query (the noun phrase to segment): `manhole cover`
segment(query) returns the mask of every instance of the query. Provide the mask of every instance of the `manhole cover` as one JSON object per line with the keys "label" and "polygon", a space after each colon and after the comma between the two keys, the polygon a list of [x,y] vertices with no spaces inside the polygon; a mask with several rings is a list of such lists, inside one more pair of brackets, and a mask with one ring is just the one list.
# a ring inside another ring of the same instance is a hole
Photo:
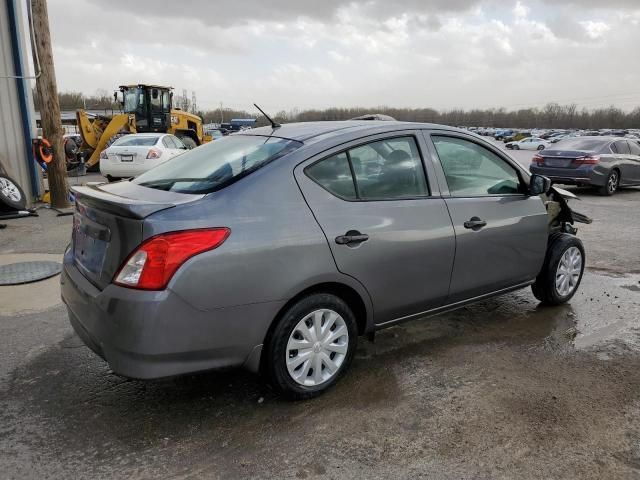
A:
{"label": "manhole cover", "polygon": [[22,262],[5,265],[0,265],[0,286],[5,285],[16,285],[34,282],[55,276],[61,272],[62,266],[60,263],[51,261],[32,261],[30,262]]}

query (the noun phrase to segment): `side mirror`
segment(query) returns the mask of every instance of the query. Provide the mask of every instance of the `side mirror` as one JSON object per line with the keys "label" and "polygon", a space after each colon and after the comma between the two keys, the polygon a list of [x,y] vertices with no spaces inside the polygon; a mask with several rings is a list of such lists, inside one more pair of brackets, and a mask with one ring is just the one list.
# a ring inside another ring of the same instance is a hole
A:
{"label": "side mirror", "polygon": [[546,193],[550,190],[551,186],[551,180],[547,177],[538,174],[534,174],[530,177],[529,192],[529,196],[536,196],[541,194]]}

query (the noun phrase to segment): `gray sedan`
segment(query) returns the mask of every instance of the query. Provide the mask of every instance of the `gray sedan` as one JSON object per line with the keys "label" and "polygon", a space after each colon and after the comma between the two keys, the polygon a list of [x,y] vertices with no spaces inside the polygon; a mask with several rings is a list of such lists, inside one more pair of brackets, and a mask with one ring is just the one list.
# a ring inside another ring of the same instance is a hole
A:
{"label": "gray sedan", "polygon": [[222,138],[165,163],[130,181],[75,188],[76,204],[72,241],[64,256],[62,292],[72,326],[87,345],[108,362],[114,372],[127,377],[149,379],[225,367],[244,367],[264,374],[275,388],[291,398],[309,398],[329,388],[341,377],[353,359],[357,338],[406,320],[419,319],[530,285],[542,304],[559,304],[571,299],[579,285],[585,264],[585,251],[571,224],[585,218],[571,211],[564,196],[543,177],[530,174],[493,145],[468,132],[437,125],[384,121],[348,121],[296,124],[260,128]]}
{"label": "gray sedan", "polygon": [[614,137],[579,137],[563,139],[551,148],[545,150],[534,156],[530,168],[530,172],[546,176],[556,183],[586,186],[596,186],[602,195],[612,195],[621,187],[640,185],[640,145],[637,140]]}

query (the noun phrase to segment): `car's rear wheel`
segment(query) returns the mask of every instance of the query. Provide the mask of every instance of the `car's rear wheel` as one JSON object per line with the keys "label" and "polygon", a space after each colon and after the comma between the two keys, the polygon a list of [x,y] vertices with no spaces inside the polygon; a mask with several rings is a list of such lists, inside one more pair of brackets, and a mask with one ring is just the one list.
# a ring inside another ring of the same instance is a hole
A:
{"label": "car's rear wheel", "polygon": [[619,186],[620,182],[620,172],[616,169],[612,169],[607,178],[605,185],[599,188],[599,194],[609,196],[614,194],[617,190]]}
{"label": "car's rear wheel", "polygon": [[546,257],[541,271],[532,287],[533,295],[542,303],[548,305],[558,305],[569,301],[578,289],[583,275],[585,264],[585,252],[581,241],[575,236],[564,233],[553,234],[549,241]]}
{"label": "car's rear wheel", "polygon": [[521,149],[520,148],[517,144],[514,144],[512,147],[512,149],[517,150]]}
{"label": "car's rear wheel", "polygon": [[545,146],[543,145],[539,145],[537,148],[538,151],[544,150],[545,148]]}
{"label": "car's rear wheel", "polygon": [[319,293],[304,297],[288,308],[278,321],[267,342],[264,368],[274,388],[291,399],[307,399],[321,394],[337,382],[352,361],[356,346],[358,333],[355,317],[348,305],[340,298],[331,294]]}

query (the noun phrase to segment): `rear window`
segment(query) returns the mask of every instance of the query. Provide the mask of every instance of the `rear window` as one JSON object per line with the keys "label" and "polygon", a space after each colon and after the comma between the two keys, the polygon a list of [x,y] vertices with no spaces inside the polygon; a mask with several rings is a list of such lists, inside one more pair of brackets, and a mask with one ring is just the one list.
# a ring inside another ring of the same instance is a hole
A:
{"label": "rear window", "polygon": [[150,136],[140,136],[126,135],[121,137],[114,142],[111,146],[151,146],[155,145],[158,141],[160,137]]}
{"label": "rear window", "polygon": [[160,165],[137,177],[133,182],[146,187],[181,193],[198,194],[209,193],[219,190],[265,165],[270,162],[287,154],[300,147],[302,143],[291,140],[272,137],[241,135],[237,135],[222,138],[191,150]]}
{"label": "rear window", "polygon": [[576,138],[570,138],[564,139],[555,144],[554,150],[566,150],[589,151],[598,151],[602,148],[607,145],[608,141],[600,139],[593,139],[574,137]]}

